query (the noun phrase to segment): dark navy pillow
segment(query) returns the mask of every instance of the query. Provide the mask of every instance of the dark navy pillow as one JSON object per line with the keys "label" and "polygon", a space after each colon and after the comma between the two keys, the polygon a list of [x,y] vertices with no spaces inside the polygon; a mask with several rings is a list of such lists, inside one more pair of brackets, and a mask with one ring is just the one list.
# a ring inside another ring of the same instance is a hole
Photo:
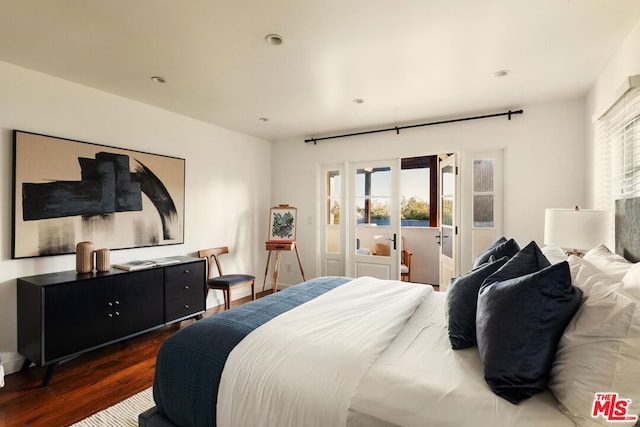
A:
{"label": "dark navy pillow", "polygon": [[486,263],[464,275],[452,279],[447,290],[446,312],[448,321],[448,333],[452,348],[456,350],[470,347],[476,345],[476,309],[479,289],[486,278],[494,273],[507,262],[508,257],[502,257],[501,259]]}
{"label": "dark navy pillow", "polygon": [[565,261],[522,276],[494,282],[482,288],[479,292],[476,321],[476,329],[479,353],[484,366],[485,379],[492,390],[498,395],[515,404],[533,395],[546,389],[548,373],[552,365],[558,343],[565,328],[580,305],[582,292],[571,285],[571,278],[568,263]]}
{"label": "dark navy pillow", "polygon": [[510,258],[516,254],[520,249],[520,248],[513,238],[508,240],[504,237],[502,237],[496,241],[483,252],[477,256],[473,267],[476,268],[479,266],[488,262],[492,255],[496,260],[505,256]]}
{"label": "dark navy pillow", "polygon": [[532,241],[521,250],[511,257],[507,263],[502,266],[499,270],[486,279],[482,286],[483,287],[495,282],[513,278],[526,275],[540,270],[551,265],[536,243]]}

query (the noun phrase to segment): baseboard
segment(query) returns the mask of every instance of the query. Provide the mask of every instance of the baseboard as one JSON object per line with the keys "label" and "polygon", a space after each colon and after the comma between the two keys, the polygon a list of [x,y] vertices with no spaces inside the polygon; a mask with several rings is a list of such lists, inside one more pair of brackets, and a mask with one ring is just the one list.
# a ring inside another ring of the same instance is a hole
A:
{"label": "baseboard", "polygon": [[16,358],[9,360],[3,360],[0,367],[4,368],[4,375],[8,375],[20,371],[25,358],[16,353]]}

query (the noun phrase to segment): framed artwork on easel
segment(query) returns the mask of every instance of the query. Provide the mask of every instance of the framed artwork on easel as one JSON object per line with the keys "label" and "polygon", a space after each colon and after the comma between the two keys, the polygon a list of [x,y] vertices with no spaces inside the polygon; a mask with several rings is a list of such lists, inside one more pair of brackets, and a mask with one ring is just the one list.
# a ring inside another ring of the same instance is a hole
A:
{"label": "framed artwork on easel", "polygon": [[296,225],[297,209],[288,205],[279,205],[270,209],[269,226],[269,232],[268,241],[296,241]]}

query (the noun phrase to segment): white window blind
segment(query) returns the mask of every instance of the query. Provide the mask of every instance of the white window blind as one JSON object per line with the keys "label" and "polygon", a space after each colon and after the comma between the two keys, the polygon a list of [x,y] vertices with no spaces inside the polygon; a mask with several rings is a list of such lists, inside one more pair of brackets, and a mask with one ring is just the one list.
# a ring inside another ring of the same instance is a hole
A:
{"label": "white window blind", "polygon": [[625,93],[596,123],[594,150],[594,208],[613,210],[615,199],[636,197],[640,196],[640,88],[632,88]]}

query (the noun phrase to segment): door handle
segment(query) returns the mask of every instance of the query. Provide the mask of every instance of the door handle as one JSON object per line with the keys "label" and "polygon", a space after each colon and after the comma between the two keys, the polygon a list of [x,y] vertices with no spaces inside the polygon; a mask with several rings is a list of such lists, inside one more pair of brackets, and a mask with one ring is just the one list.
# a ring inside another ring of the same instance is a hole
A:
{"label": "door handle", "polygon": [[388,239],[393,242],[393,250],[396,250],[397,249],[396,244],[397,240],[397,236],[395,232],[393,235],[393,239]]}
{"label": "door handle", "polygon": [[440,246],[441,246],[441,234],[437,234],[435,237],[437,245]]}

